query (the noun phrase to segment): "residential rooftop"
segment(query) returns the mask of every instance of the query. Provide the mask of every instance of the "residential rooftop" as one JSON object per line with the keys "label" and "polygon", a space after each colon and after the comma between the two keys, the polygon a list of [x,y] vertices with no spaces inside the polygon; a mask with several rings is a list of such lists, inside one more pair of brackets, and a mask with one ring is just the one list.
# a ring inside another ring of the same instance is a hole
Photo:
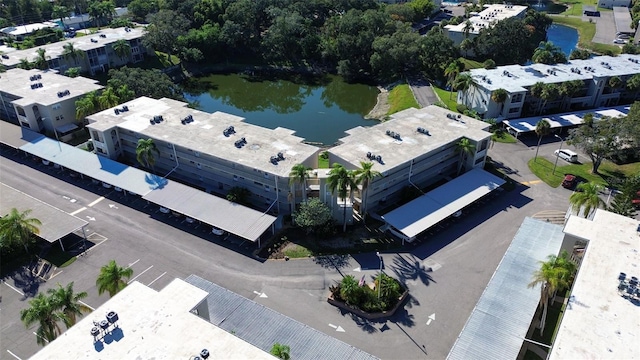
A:
{"label": "residential rooftop", "polygon": [[[244,118],[221,112],[209,113],[188,108],[187,103],[165,98],[157,100],[146,97],[141,97],[116,107],[128,106],[129,111],[116,115],[113,107],[88,117],[90,123],[87,127],[102,131],[115,127],[136,132],[149,137],[204,154],[227,160],[282,177],[288,177],[291,169],[295,164],[302,163],[319,151],[318,147],[303,143],[303,138],[294,135],[295,131],[283,128],[270,129],[244,122]],[[270,162],[270,158],[281,151],[286,159],[279,161],[276,166]],[[158,115],[163,116],[163,122],[151,126],[150,119]],[[233,126],[236,133],[226,136],[222,133],[228,126]],[[240,147],[235,146],[235,142],[244,137],[247,143]],[[194,120],[186,125],[180,121],[190,115]]]}
{"label": "residential rooftop", "polygon": [[563,316],[550,355],[550,359],[636,359],[640,358],[637,346],[631,345],[637,343],[640,332],[640,304],[637,300],[631,301],[618,294],[618,277],[621,271],[629,276],[640,277],[640,221],[598,209],[591,221],[574,215],[569,218],[563,231],[567,234],[588,241],[585,253],[574,283],[570,299]]}
{"label": "residential rooftop", "polygon": [[[134,281],[108,301],[88,315],[33,356],[31,360],[48,359],[64,359],[68,360],[81,359],[191,359],[204,349],[208,349],[211,359],[273,359],[272,355],[213,325],[191,312],[196,306],[208,296],[207,292],[176,278],[168,285],[158,292],[138,282]],[[104,320],[109,311],[114,311],[118,314],[117,328],[111,327],[111,332],[99,337],[101,341],[95,341],[90,332],[94,326],[93,322]]]}
{"label": "residential rooftop", "polygon": [[[55,70],[44,71],[35,69],[27,70],[16,68],[6,71],[0,78],[0,91],[19,97],[21,98],[12,102],[18,105],[24,106],[36,103],[44,106],[48,106],[65,100],[70,98],[77,97],[102,88],[99,84],[97,80],[81,77],[72,78],[58,74]],[[57,94],[69,90],[69,95],[65,95],[61,97]],[[32,84],[42,84],[42,87],[32,88]],[[30,80],[34,76],[41,76],[38,79]]]}
{"label": "residential rooftop", "polygon": [[35,31],[46,28],[54,28],[58,26],[55,22],[40,22],[38,23],[27,24],[23,25],[11,26],[0,29],[0,32],[12,36],[19,36],[29,34]]}
{"label": "residential rooftop", "polygon": [[502,88],[512,93],[528,91],[525,87],[531,86],[538,82],[549,83],[558,83],[575,80],[587,80],[595,78],[632,75],[640,73],[640,55],[621,54],[615,57],[609,56],[598,56],[585,60],[572,60],[565,64],[548,65],[537,63],[524,66],[520,65],[507,65],[488,70],[483,68],[470,70],[471,75],[482,88],[492,91]]}
{"label": "residential rooftop", "polygon": [[[420,109],[412,108],[393,114],[389,120],[370,127],[357,127],[346,131],[347,136],[340,139],[341,144],[328,150],[332,154],[357,167],[361,161],[367,161],[367,152],[381,156],[382,163],[375,161],[373,169],[382,173],[448,144],[464,137],[477,141],[487,138],[490,134],[486,130],[490,124],[464,115],[454,114],[449,110],[433,105]],[[399,140],[387,135],[387,131],[392,131],[400,135]],[[428,135],[416,131],[419,126],[429,131]],[[448,118],[447,115],[455,118]]]}
{"label": "residential rooftop", "polygon": [[[476,15],[469,18],[472,26],[469,30],[469,34],[479,34],[480,30],[490,27],[499,21],[518,16],[524,12],[529,8],[526,6],[497,4],[485,5],[485,9]],[[446,25],[445,27],[448,31],[464,33],[467,29],[466,21],[456,25]]]}
{"label": "residential rooftop", "polygon": [[[23,50],[10,51],[5,54],[8,58],[3,58],[3,64],[9,68],[15,67],[19,64],[21,59],[26,59],[32,62],[37,56],[37,50],[42,48],[46,51],[46,55],[52,59],[61,57],[64,50],[64,45],[71,42],[75,48],[85,51],[100,48],[121,39],[129,40],[142,37],[144,32],[144,28],[122,28],[103,28],[96,33],[69,39],[58,42],[35,47]],[[101,37],[103,35],[106,37]]]}

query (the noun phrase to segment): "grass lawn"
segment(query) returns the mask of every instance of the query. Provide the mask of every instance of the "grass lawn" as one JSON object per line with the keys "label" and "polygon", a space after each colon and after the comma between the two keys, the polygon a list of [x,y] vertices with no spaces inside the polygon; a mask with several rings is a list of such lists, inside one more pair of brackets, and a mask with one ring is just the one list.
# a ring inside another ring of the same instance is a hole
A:
{"label": "grass lawn", "polygon": [[46,255],[41,258],[49,262],[59,268],[63,268],[70,265],[76,261],[77,257],[67,252],[62,251],[59,246],[53,245]]}
{"label": "grass lawn", "polygon": [[322,153],[318,156],[318,168],[328,168],[330,167],[329,160],[328,156],[326,157],[323,156]]}
{"label": "grass lawn", "polygon": [[558,187],[561,183],[565,174],[572,174],[589,182],[594,182],[606,186],[623,179],[640,173],[640,163],[635,163],[623,165],[617,165],[611,162],[604,160],[599,169],[599,174],[591,174],[592,167],[592,163],[576,164],[568,164],[563,160],[558,160],[558,165],[554,174],[552,174],[554,163],[542,157],[538,157],[536,161],[531,159],[528,164],[530,170],[544,182],[553,187]]}
{"label": "grass lawn", "polygon": [[432,88],[440,100],[441,101],[451,110],[457,112],[456,106],[457,104],[456,100],[457,94],[457,92],[453,92],[442,89],[432,84]]}
{"label": "grass lawn", "polygon": [[290,258],[306,258],[313,255],[312,251],[300,245],[296,244],[290,244],[284,251],[285,256],[287,256]]}
{"label": "grass lawn", "polygon": [[464,58],[465,57],[460,57],[459,59],[461,62],[465,64],[465,70],[468,70],[482,68],[484,67],[482,63],[480,62]]}
{"label": "grass lawn", "polygon": [[575,17],[555,15],[550,15],[554,23],[561,24],[577,29],[579,36],[579,47],[589,49],[598,53],[603,53],[606,51],[610,51],[616,54],[621,54],[621,49],[619,46],[606,44],[593,43],[592,40],[596,32],[596,24],[583,21],[581,17]]}
{"label": "grass lawn", "polygon": [[388,101],[390,105],[389,112],[388,110],[387,115],[390,115],[395,113],[412,107],[416,108],[420,108],[420,107],[413,95],[413,94],[408,84],[401,84],[396,86],[389,92]]}
{"label": "grass lawn", "polygon": [[553,305],[548,307],[547,316],[542,336],[538,328],[532,333],[532,340],[549,345],[551,345],[560,322],[565,306],[558,303],[554,303]]}
{"label": "grass lawn", "polygon": [[504,131],[500,133],[494,133],[491,138],[493,142],[506,143],[515,143],[518,141],[512,135],[505,131]]}

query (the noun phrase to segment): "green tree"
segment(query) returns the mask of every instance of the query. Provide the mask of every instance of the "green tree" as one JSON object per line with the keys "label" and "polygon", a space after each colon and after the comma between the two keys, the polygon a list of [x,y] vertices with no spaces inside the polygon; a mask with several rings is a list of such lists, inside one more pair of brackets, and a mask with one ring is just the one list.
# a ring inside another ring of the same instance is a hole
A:
{"label": "green tree", "polygon": [[460,73],[455,79],[453,86],[454,90],[462,91],[463,97],[462,103],[466,103],[466,99],[468,98],[468,94],[471,90],[475,91],[475,90],[478,85],[477,81],[472,77],[470,73]]}
{"label": "green tree", "polygon": [[148,14],[154,13],[159,10],[158,1],[154,0],[132,0],[127,6],[128,11],[133,15],[133,20],[140,22],[144,22]]}
{"label": "green tree", "polygon": [[623,82],[619,76],[614,76],[610,78],[608,84],[612,89],[616,89],[620,88],[623,84]]}
{"label": "green tree", "polygon": [[105,90],[102,91],[97,100],[101,110],[107,109],[119,105],[119,99],[116,93],[113,88],[108,86]]}
{"label": "green tree", "polygon": [[413,0],[408,3],[408,7],[412,8],[416,16],[416,20],[418,20],[429,17],[434,11],[436,7],[434,3],[430,0]]}
{"label": "green tree", "polygon": [[384,35],[376,37],[372,43],[373,49],[370,59],[370,63],[372,72],[382,79],[391,80],[401,78],[405,75],[419,72],[421,65],[420,59],[422,36],[416,32],[410,30],[410,25],[406,23],[396,23],[396,31],[389,35]]}
{"label": "green tree", "polygon": [[48,61],[50,58],[50,56],[46,55],[46,51],[44,48],[40,48],[36,50],[37,55],[33,63],[35,68],[43,70],[45,70],[49,68]]}
{"label": "green tree", "polygon": [[155,158],[154,154],[159,156],[160,153],[153,139],[150,138],[146,139],[139,139],[136,148],[136,158],[139,163],[144,166],[148,168],[152,168],[155,164]]}
{"label": "green tree", "polygon": [[353,305],[357,305],[360,303],[360,299],[362,292],[360,288],[358,280],[357,281],[353,275],[348,275],[343,277],[340,284],[340,297],[348,304]]}
{"label": "green tree", "polygon": [[344,202],[343,207],[343,232],[346,232],[347,220],[346,212],[347,198],[351,197],[353,191],[357,186],[353,171],[348,170],[342,165],[338,163],[334,163],[331,170],[328,173],[327,182],[332,193],[343,199]]}
{"label": "green tree", "polygon": [[108,73],[109,80],[107,81],[107,85],[115,89],[119,89],[122,86],[126,85],[129,90],[133,91],[136,97],[146,96],[157,99],[165,97],[183,101],[182,93],[180,89],[171,79],[168,75],[157,69],[148,70],[137,68],[130,68],[126,66],[119,69],[110,69]]}
{"label": "green tree", "polygon": [[497,89],[491,93],[491,100],[495,102],[500,105],[500,112],[498,113],[502,114],[502,110],[505,102],[508,96],[508,92],[504,89],[502,88],[498,88],[500,89]]}
{"label": "green tree", "polygon": [[76,67],[71,67],[64,72],[64,75],[69,77],[72,78],[78,77],[80,74],[80,69],[82,68]]}
{"label": "green tree", "polygon": [[104,266],[100,269],[100,273],[96,281],[99,295],[101,295],[105,292],[109,293],[110,297],[112,297],[127,286],[127,281],[124,279],[128,279],[133,275],[133,270],[130,268],[125,268],[118,266],[115,260],[111,260],[108,264]]}
{"label": "green tree", "polygon": [[537,159],[537,157],[542,137],[547,135],[550,133],[551,127],[551,126],[548,120],[544,119],[541,120],[536,123],[535,133],[539,138],[538,143],[536,149],[536,153],[534,159],[534,163]]}
{"label": "green tree", "polygon": [[374,164],[372,162],[368,162],[360,161],[360,168],[354,171],[355,179],[357,184],[362,186],[362,208],[361,212],[363,219],[366,219],[367,212],[368,198],[368,189],[370,184],[374,181],[376,177],[380,177],[381,173],[373,169]]}
{"label": "green tree", "polygon": [[77,323],[77,317],[82,315],[91,311],[89,307],[80,302],[89,295],[85,292],[75,293],[73,287],[74,283],[72,282],[63,287],[59,283],[57,289],[49,289],[48,292],[51,296],[52,301],[55,309],[61,312],[60,316],[68,329]]}
{"label": "green tree", "polygon": [[86,57],[86,55],[84,51],[80,49],[74,47],[74,43],[66,43],[63,47],[62,57],[66,60],[72,59],[74,61],[74,65],[78,66],[78,60]]}
{"label": "green tree", "polygon": [[570,106],[570,100],[582,91],[584,87],[584,82],[581,80],[573,80],[569,81],[562,82],[558,87],[558,93],[563,99],[563,103],[562,110],[566,109],[569,104]]}
{"label": "green tree", "polygon": [[602,186],[595,183],[590,182],[586,183],[582,183],[577,186],[577,191],[572,194],[569,199],[573,210],[576,211],[580,216],[580,209],[584,210],[582,213],[586,219],[594,210],[604,205],[604,201],[600,197],[600,193],[602,189]]}
{"label": "green tree", "polygon": [[637,92],[640,88],[640,74],[636,74],[629,78],[626,82],[626,89],[632,92]]}
{"label": "green tree", "polygon": [[552,100],[556,100],[560,96],[560,92],[559,88],[556,84],[550,83],[544,85],[544,87],[541,94],[542,104],[540,110],[541,114],[544,111],[547,105],[548,101]]}
{"label": "green tree", "polygon": [[296,183],[301,186],[302,200],[306,202],[307,183],[307,179],[310,177],[308,172],[312,169],[302,164],[297,164],[293,166],[289,175],[290,181],[290,185],[294,186],[294,195],[295,193],[295,185]]}
{"label": "green tree", "polygon": [[28,254],[28,245],[31,240],[33,235],[37,235],[40,231],[38,227],[42,224],[39,219],[28,217],[33,210],[26,210],[19,212],[16,208],[12,208],[8,214],[0,218],[0,247],[10,249],[12,249],[19,245],[23,245],[24,249]]}
{"label": "green tree", "polygon": [[527,286],[530,288],[540,285],[541,289],[540,304],[543,308],[540,327],[540,334],[542,335],[546,318],[549,301],[552,299],[557,291],[569,288],[574,278],[576,272],[577,266],[570,258],[566,250],[563,250],[560,256],[550,255],[547,257],[547,261],[541,261],[539,269],[534,273],[532,282]]}
{"label": "green tree", "polygon": [[536,63],[541,63],[549,65],[560,63],[566,63],[567,59],[561,47],[555,45],[550,41],[542,41],[539,45],[535,50],[532,57],[532,61]]}
{"label": "green tree", "polygon": [[576,146],[589,156],[592,162],[592,173],[597,174],[602,161],[607,158],[612,158],[621,154],[627,145],[631,143],[633,135],[625,132],[628,128],[624,118],[613,118],[603,117],[600,121],[594,122],[589,122],[585,121],[585,124],[569,131],[569,135],[567,141],[570,145]]}
{"label": "green tree", "polygon": [[90,17],[99,29],[103,25],[109,23],[115,14],[115,4],[110,0],[94,0],[90,2],[90,3],[87,11]]}
{"label": "green tree", "polygon": [[92,114],[96,112],[99,106],[98,101],[98,97],[95,91],[86,94],[86,95],[81,98],[75,101],[76,113],[76,120],[83,120],[87,116]]}
{"label": "green tree", "polygon": [[496,68],[496,64],[494,60],[490,59],[488,59],[483,62],[483,67],[488,70],[490,69],[494,69]]}
{"label": "green tree", "polygon": [[248,199],[250,195],[251,194],[249,190],[243,187],[239,187],[237,186],[230,189],[225,198],[229,201],[240,204],[247,205],[249,204]]}
{"label": "green tree", "polygon": [[112,44],[112,50],[113,48],[115,54],[121,59],[127,58],[130,56],[131,52],[131,46],[129,42],[124,39],[120,39],[118,40]]}
{"label": "green tree", "polygon": [[427,77],[435,79],[443,79],[444,75],[444,68],[454,60],[460,57],[459,50],[454,46],[454,42],[441,32],[429,33],[421,38],[419,46],[420,46],[420,57],[422,70]]}
{"label": "green tree", "polygon": [[589,59],[592,55],[590,51],[586,49],[573,49],[571,53],[569,59],[572,60],[576,59],[585,60]]}
{"label": "green tree", "polygon": [[460,158],[458,164],[458,169],[457,173],[459,176],[465,165],[468,156],[474,154],[475,150],[475,146],[470,140],[466,138],[461,138],[456,145],[456,148],[459,153]]}
{"label": "green tree", "polygon": [[312,198],[301,203],[300,208],[295,214],[295,224],[305,229],[308,234],[331,221],[332,217],[331,209],[318,198]]}
{"label": "green tree", "polygon": [[127,102],[134,99],[135,97],[135,93],[131,90],[130,90],[126,84],[120,86],[116,89],[116,93],[121,103]]}
{"label": "green tree", "polygon": [[281,360],[289,360],[290,358],[290,347],[279,343],[275,343],[272,347],[270,351],[270,354]]}
{"label": "green tree", "polygon": [[[454,81],[460,73],[464,70],[465,66],[463,62],[457,59],[450,63],[444,70],[444,74],[447,78],[447,85],[451,87],[451,90],[453,90]],[[451,91],[449,100],[452,97],[453,91]]]}
{"label": "green tree", "polygon": [[626,178],[621,187],[621,191],[616,195],[614,197],[610,205],[607,210],[623,216],[634,218],[637,214],[637,210],[632,201],[637,196],[640,191],[640,175],[630,178]]}
{"label": "green tree", "polygon": [[36,339],[37,343],[43,346],[57,338],[57,336],[61,334],[61,330],[58,321],[63,320],[61,313],[56,312],[56,305],[51,298],[47,296],[43,293],[39,293],[36,297],[29,301],[29,307],[20,311],[20,318],[24,325],[28,328],[34,324],[38,324],[38,328],[35,333],[37,337]]}
{"label": "green tree", "polygon": [[65,28],[64,19],[64,18],[69,17],[71,13],[68,9],[67,7],[63,6],[54,5],[53,8],[51,15],[54,18],[59,18],[63,28]]}
{"label": "green tree", "polygon": [[34,65],[27,59],[25,58],[23,58],[19,60],[19,65],[18,63],[17,67],[25,70],[29,70],[32,69]]}
{"label": "green tree", "polygon": [[179,51],[177,47],[179,37],[186,35],[190,25],[190,21],[181,14],[171,10],[161,10],[156,13],[148,16],[149,25],[145,29],[145,34],[143,38],[143,44],[149,48],[166,53],[170,64],[174,66],[171,55]]}

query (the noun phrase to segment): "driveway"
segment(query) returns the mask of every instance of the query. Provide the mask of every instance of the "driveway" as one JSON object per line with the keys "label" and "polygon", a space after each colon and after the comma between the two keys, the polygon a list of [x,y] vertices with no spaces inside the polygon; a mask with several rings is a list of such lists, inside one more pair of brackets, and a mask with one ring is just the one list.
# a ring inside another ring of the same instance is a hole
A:
{"label": "driveway", "polygon": [[589,21],[591,18],[596,24],[596,32],[592,40],[593,42],[605,44],[613,44],[613,41],[616,37],[616,27],[614,17],[612,11],[600,11],[600,17],[589,17],[583,16],[583,21]]}
{"label": "driveway", "polygon": [[409,83],[414,96],[421,107],[425,107],[437,103],[438,99],[432,88],[430,83],[426,80],[410,80]]}

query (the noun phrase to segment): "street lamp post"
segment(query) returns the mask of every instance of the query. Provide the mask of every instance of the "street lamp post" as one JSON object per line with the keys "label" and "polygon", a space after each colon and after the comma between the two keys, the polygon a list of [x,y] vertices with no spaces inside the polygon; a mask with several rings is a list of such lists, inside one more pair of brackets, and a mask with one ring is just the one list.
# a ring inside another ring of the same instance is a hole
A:
{"label": "street lamp post", "polygon": [[556,134],[554,134],[554,137],[558,138],[561,140],[560,147],[558,150],[558,152],[556,155],[556,159],[554,165],[553,172],[552,170],[552,175],[554,175],[556,169],[559,156],[559,153],[562,148],[562,147],[564,140],[563,138]]}
{"label": "street lamp post", "polygon": [[381,255],[379,252],[375,252],[378,257],[380,261],[380,270],[378,282],[378,300],[380,300],[381,292],[382,283],[381,285],[382,278],[382,272],[383,260]]}

